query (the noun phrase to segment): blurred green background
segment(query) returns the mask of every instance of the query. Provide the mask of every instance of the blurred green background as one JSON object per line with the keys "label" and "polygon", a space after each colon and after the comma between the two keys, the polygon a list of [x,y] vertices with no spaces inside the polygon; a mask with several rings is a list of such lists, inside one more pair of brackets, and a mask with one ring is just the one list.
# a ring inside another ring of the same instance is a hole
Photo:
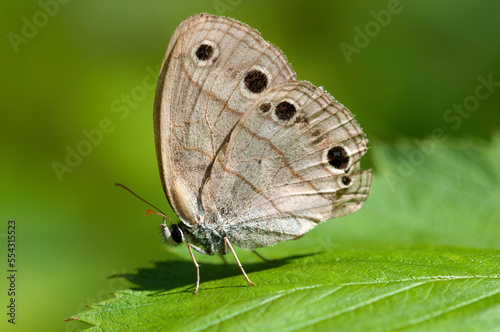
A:
{"label": "blurred green background", "polygon": [[[162,259],[164,252],[157,229],[160,218],[143,215],[148,206],[114,185],[115,181],[126,184],[147,200],[170,212],[160,184],[155,155],[152,119],[154,92],[158,69],[174,28],[186,17],[201,12],[230,16],[246,23],[260,31],[265,39],[277,45],[287,56],[299,78],[323,87],[353,112],[370,139],[372,149],[383,142],[392,145],[399,137],[424,138],[441,129],[449,137],[477,136],[489,142],[500,125],[500,83],[494,83],[489,92],[483,88],[479,99],[474,97],[483,79],[500,82],[500,1],[429,1],[389,0],[340,2],[324,1],[250,1],[246,0],[170,1],[133,1],[119,0],[98,2],[42,0],[26,2],[2,1],[0,5],[2,97],[0,141],[0,222],[2,272],[5,271],[7,219],[17,220],[18,311],[16,328],[20,331],[33,329],[72,330],[82,327],[75,322],[63,323],[64,319],[84,309],[86,305],[110,298],[109,293],[128,286],[123,280],[106,278],[116,273],[128,273]],[[89,151],[84,157],[71,159],[73,166],[56,174],[53,163],[66,164],[68,152],[79,147]],[[86,135],[103,126],[107,131],[90,146]],[[7,304],[6,279],[3,273],[0,277],[1,307]],[[378,167],[368,152],[364,165]],[[389,8],[394,12],[389,18],[379,13]],[[3,310],[1,328],[8,326]],[[464,103],[469,109],[453,107]],[[367,36],[358,35],[367,28]],[[348,222],[350,216],[336,223]]]}

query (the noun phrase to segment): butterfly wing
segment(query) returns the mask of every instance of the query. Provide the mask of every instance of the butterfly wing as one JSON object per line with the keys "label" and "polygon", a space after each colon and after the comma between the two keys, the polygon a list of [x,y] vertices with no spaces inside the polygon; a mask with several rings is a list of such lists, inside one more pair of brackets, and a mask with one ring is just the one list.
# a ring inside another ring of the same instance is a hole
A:
{"label": "butterfly wing", "polygon": [[181,220],[194,224],[202,212],[199,200],[200,190],[208,169],[222,143],[248,107],[263,94],[277,84],[295,79],[295,75],[282,52],[278,48],[264,40],[257,31],[238,21],[205,14],[200,14],[187,19],[178,26],[170,42],[163,62],[157,87],[154,111],[154,127],[157,156],[163,188],[171,205]]}
{"label": "butterfly wing", "polygon": [[307,82],[296,81],[282,84],[272,89],[255,103],[236,125],[229,138],[220,150],[202,190],[202,202],[208,214],[207,219],[219,224],[231,242],[243,248],[254,248],[272,245],[280,241],[300,237],[321,221],[355,212],[362,206],[370,191],[372,172],[361,170],[360,159],[367,149],[367,141],[363,132],[348,109],[334,100],[329,94]]}

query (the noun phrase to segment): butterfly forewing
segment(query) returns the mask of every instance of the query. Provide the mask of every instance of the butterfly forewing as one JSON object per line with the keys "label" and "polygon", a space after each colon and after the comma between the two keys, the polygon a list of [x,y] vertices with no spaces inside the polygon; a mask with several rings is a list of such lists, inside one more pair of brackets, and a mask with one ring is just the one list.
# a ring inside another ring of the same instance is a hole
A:
{"label": "butterfly forewing", "polygon": [[251,104],[277,84],[295,79],[295,74],[279,49],[263,39],[257,31],[238,21],[205,14],[201,14],[186,19],[176,30],[171,40],[162,66],[155,99],[154,119],[156,148],[162,183],[166,194],[177,215],[186,223],[197,223],[203,211],[199,197],[201,188],[209,168],[219,149],[231,130]]}

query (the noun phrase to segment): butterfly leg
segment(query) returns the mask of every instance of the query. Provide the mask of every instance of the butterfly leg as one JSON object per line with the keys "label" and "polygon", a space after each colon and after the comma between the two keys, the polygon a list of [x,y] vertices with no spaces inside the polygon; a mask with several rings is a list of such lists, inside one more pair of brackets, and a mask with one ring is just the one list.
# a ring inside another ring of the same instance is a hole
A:
{"label": "butterfly leg", "polygon": [[247,275],[243,268],[233,248],[228,239],[229,238],[224,238],[224,241],[227,246],[231,251],[235,259],[243,274],[247,281],[251,286],[255,286],[250,280]]}
{"label": "butterfly leg", "polygon": [[192,247],[196,248],[194,249],[198,248],[189,243],[187,243],[187,246],[190,254],[195,266],[196,266],[197,277],[196,288],[194,292],[194,294],[197,294],[198,290],[199,290],[200,280],[199,266],[200,266],[197,262],[194,256],[192,251]]}

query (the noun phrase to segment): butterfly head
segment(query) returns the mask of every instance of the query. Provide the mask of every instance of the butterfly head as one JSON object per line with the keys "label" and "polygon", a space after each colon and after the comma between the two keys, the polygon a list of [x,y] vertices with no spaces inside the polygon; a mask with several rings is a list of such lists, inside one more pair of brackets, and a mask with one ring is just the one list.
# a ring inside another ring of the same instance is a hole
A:
{"label": "butterfly head", "polygon": [[166,223],[164,218],[164,220],[162,224],[160,224],[160,233],[162,238],[164,242],[172,246],[176,246],[184,242],[185,240],[184,234],[180,226],[176,224],[173,224],[169,227]]}

